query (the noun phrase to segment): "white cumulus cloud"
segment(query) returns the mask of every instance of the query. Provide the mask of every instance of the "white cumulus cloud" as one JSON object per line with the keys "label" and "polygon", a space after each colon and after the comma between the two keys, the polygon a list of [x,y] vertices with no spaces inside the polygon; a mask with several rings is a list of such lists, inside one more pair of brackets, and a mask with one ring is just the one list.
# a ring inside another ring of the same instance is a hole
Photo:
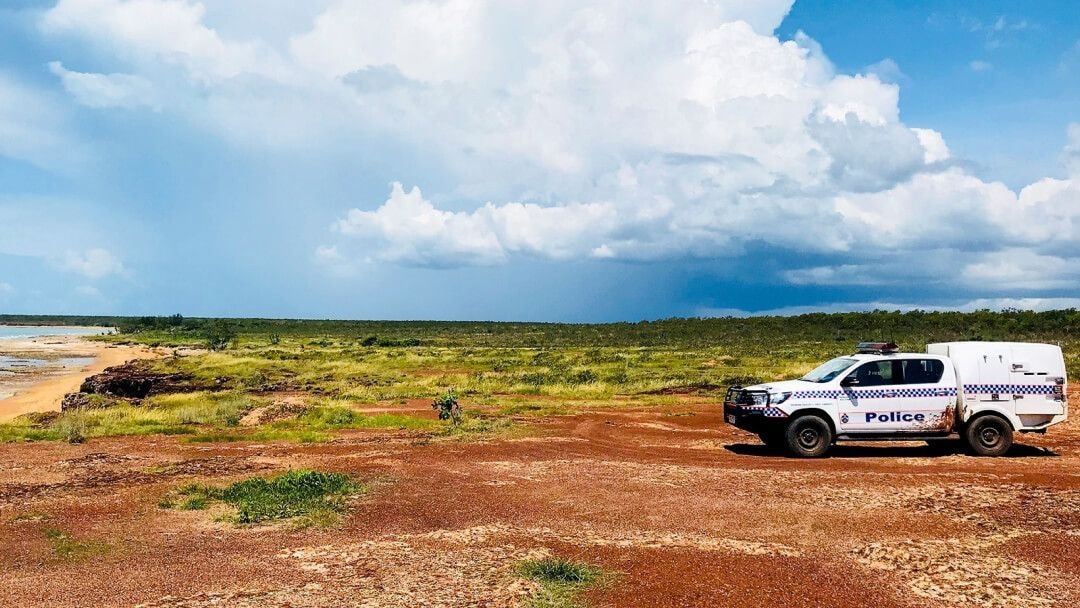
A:
{"label": "white cumulus cloud", "polygon": [[60,62],[51,62],[49,66],[51,71],[60,78],[65,89],[81,104],[91,107],[104,108],[117,107],[121,108],[156,107],[155,94],[152,83],[145,78],[128,74],[108,74],[86,73],[67,70]]}
{"label": "white cumulus cloud", "polygon": [[[364,261],[438,267],[500,264],[515,256],[636,260],[733,258],[757,246],[832,259],[779,270],[777,279],[792,284],[875,285],[959,276],[969,284],[1054,288],[1056,271],[1039,274],[1046,263],[1068,274],[1080,238],[1080,127],[1072,126],[1064,158],[1070,177],[1041,179],[1019,190],[975,175],[953,156],[939,130],[905,123],[899,113],[900,73],[894,62],[883,61],[855,74],[838,72],[821,45],[801,32],[788,41],[775,34],[792,1],[682,0],[552,0],[544,3],[484,0],[337,0],[287,34],[261,35],[255,25],[232,31],[212,21],[215,10],[229,5],[223,0],[59,0],[40,22],[48,34],[89,40],[124,66],[117,74],[75,73],[56,67],[71,94],[83,103],[118,106],[151,90],[161,109],[246,146],[318,146],[321,141],[353,139],[437,166],[438,182],[403,166],[386,200],[356,200],[354,209],[345,209],[312,259],[328,268],[345,269]],[[1016,31],[1023,22],[978,23],[979,31]],[[927,262],[927,252],[942,252],[947,262]]]}
{"label": "white cumulus cloud", "polygon": [[100,248],[94,248],[81,252],[69,252],[63,257],[62,268],[91,279],[99,279],[124,272],[124,267],[120,260],[108,250]]}

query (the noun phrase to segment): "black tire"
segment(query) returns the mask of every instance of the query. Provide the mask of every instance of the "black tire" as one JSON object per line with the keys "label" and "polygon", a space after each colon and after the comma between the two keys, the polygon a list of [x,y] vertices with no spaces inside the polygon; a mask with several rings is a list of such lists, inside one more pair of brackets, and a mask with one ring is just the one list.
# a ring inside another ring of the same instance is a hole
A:
{"label": "black tire", "polygon": [[832,430],[827,421],[817,415],[805,415],[792,420],[787,426],[784,436],[786,447],[793,456],[805,458],[814,458],[823,456],[831,446],[833,438]]}
{"label": "black tire", "polygon": [[964,432],[964,438],[971,452],[980,456],[1000,456],[1005,454],[1013,444],[1013,433],[1010,423],[1002,417],[995,415],[985,415],[969,423]]}

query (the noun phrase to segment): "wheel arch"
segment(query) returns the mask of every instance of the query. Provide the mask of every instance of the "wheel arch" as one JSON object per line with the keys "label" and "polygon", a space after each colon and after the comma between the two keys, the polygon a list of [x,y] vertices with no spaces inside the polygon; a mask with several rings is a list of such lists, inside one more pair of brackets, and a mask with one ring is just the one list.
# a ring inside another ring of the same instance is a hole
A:
{"label": "wheel arch", "polygon": [[1015,432],[1019,431],[1022,426],[1019,420],[1014,414],[992,406],[979,409],[971,413],[963,422],[965,427],[970,425],[979,419],[988,416],[996,416],[1004,420],[1009,424],[1012,431]]}
{"label": "wheel arch", "polygon": [[825,420],[829,427],[835,441],[838,431],[837,425],[832,415],[823,409],[815,407],[809,407],[807,408],[801,408],[792,412],[789,416],[786,424],[789,424],[799,418],[809,415],[815,415]]}

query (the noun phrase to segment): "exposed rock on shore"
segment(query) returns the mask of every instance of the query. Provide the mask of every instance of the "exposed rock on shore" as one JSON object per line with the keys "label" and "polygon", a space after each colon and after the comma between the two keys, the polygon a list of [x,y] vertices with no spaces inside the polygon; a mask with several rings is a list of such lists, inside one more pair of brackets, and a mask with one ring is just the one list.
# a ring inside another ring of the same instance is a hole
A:
{"label": "exposed rock on shore", "polygon": [[206,385],[199,384],[191,375],[182,373],[165,374],[152,371],[137,363],[131,363],[108,368],[101,373],[87,378],[81,386],[79,392],[68,394],[61,404],[61,410],[105,408],[112,404],[113,398],[136,402],[150,396],[160,394],[192,392],[199,390],[221,390],[220,384]]}

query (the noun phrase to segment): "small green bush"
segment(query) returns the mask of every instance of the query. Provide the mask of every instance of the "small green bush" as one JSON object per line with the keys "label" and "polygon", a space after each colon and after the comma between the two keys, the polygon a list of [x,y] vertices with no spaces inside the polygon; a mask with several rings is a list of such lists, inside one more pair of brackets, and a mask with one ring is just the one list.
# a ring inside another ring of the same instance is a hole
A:
{"label": "small green bush", "polygon": [[454,389],[450,389],[445,394],[438,397],[432,402],[432,408],[438,412],[438,416],[440,420],[449,420],[455,428],[459,426],[463,419],[463,413],[456,396]]}

